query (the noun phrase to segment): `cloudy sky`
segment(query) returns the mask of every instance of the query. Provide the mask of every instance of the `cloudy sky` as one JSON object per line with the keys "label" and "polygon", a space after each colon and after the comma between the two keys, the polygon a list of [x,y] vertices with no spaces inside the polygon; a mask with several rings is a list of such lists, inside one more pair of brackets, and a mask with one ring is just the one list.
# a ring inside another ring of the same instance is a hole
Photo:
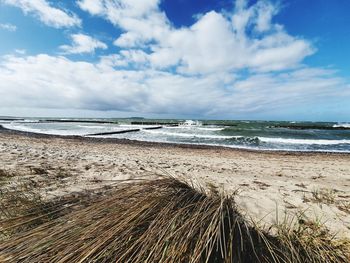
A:
{"label": "cloudy sky", "polygon": [[36,116],[121,117],[130,116],[229,119],[325,120],[350,121],[350,15],[350,0],[263,0],[259,1],[237,0],[57,0],[0,0],[0,115]]}

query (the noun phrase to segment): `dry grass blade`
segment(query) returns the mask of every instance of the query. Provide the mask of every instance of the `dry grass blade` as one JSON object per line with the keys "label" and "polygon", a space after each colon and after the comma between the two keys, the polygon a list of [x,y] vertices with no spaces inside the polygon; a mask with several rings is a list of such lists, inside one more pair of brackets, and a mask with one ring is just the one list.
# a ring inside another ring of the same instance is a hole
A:
{"label": "dry grass blade", "polygon": [[[21,224],[22,217],[17,217],[12,229],[7,219],[7,231],[13,230],[5,242],[0,243],[0,259],[4,262],[166,262],[223,262],[228,263],[283,262],[350,262],[344,243],[339,247],[330,239],[317,243],[311,243],[306,240],[305,230],[297,232],[279,227],[279,236],[274,237],[250,225],[238,212],[232,197],[224,197],[214,193],[209,195],[195,189],[183,182],[172,178],[165,179],[119,184],[107,196],[92,198],[83,206],[77,206],[35,226],[15,233]],[[71,204],[72,200],[66,199],[64,205]],[[56,203],[54,207],[58,210],[60,206]]]}

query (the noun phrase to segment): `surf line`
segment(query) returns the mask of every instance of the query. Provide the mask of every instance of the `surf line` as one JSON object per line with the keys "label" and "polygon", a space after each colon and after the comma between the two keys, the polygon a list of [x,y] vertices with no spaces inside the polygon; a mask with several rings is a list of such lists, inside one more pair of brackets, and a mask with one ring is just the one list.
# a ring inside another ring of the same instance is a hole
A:
{"label": "surf line", "polygon": [[138,132],[142,130],[149,130],[160,129],[164,127],[162,126],[158,126],[154,127],[150,127],[144,128],[132,129],[116,131],[110,132],[106,132],[90,134],[84,135],[85,136],[96,136],[107,135],[120,134],[134,132]]}

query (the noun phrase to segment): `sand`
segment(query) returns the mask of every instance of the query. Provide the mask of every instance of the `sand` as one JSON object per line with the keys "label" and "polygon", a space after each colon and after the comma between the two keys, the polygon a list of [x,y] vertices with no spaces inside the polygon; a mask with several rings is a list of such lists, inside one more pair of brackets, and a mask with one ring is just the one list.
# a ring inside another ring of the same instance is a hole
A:
{"label": "sand", "polygon": [[31,178],[46,196],[59,196],[69,192],[80,191],[116,183],[120,180],[143,178],[156,178],[169,175],[184,178],[207,188],[214,188],[227,194],[236,194],[235,198],[240,211],[255,222],[268,228],[272,224],[303,214],[306,218],[324,223],[339,238],[350,237],[350,154],[342,154],[270,152],[248,151],[214,147],[195,147],[124,141],[51,136],[44,136],[0,130],[0,169],[15,174],[15,183],[25,178]]}

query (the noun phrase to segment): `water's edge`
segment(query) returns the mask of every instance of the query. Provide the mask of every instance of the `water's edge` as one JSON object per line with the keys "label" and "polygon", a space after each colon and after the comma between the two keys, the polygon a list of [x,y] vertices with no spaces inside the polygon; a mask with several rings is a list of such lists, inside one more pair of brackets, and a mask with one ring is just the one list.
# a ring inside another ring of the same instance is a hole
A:
{"label": "water's edge", "polygon": [[127,144],[133,146],[140,146],[164,148],[181,148],[185,149],[216,150],[220,150],[251,153],[262,154],[294,155],[297,156],[323,156],[327,155],[338,156],[350,156],[350,152],[318,151],[277,150],[260,149],[256,149],[238,148],[214,145],[196,144],[171,143],[169,142],[155,142],[132,140],[127,139],[107,138],[86,137],[82,136],[73,135],[59,135],[45,134],[32,132],[20,131],[6,128],[0,125],[0,134],[5,134],[21,136],[32,138],[43,139],[56,139],[75,140],[85,142],[94,143],[98,143]]}

